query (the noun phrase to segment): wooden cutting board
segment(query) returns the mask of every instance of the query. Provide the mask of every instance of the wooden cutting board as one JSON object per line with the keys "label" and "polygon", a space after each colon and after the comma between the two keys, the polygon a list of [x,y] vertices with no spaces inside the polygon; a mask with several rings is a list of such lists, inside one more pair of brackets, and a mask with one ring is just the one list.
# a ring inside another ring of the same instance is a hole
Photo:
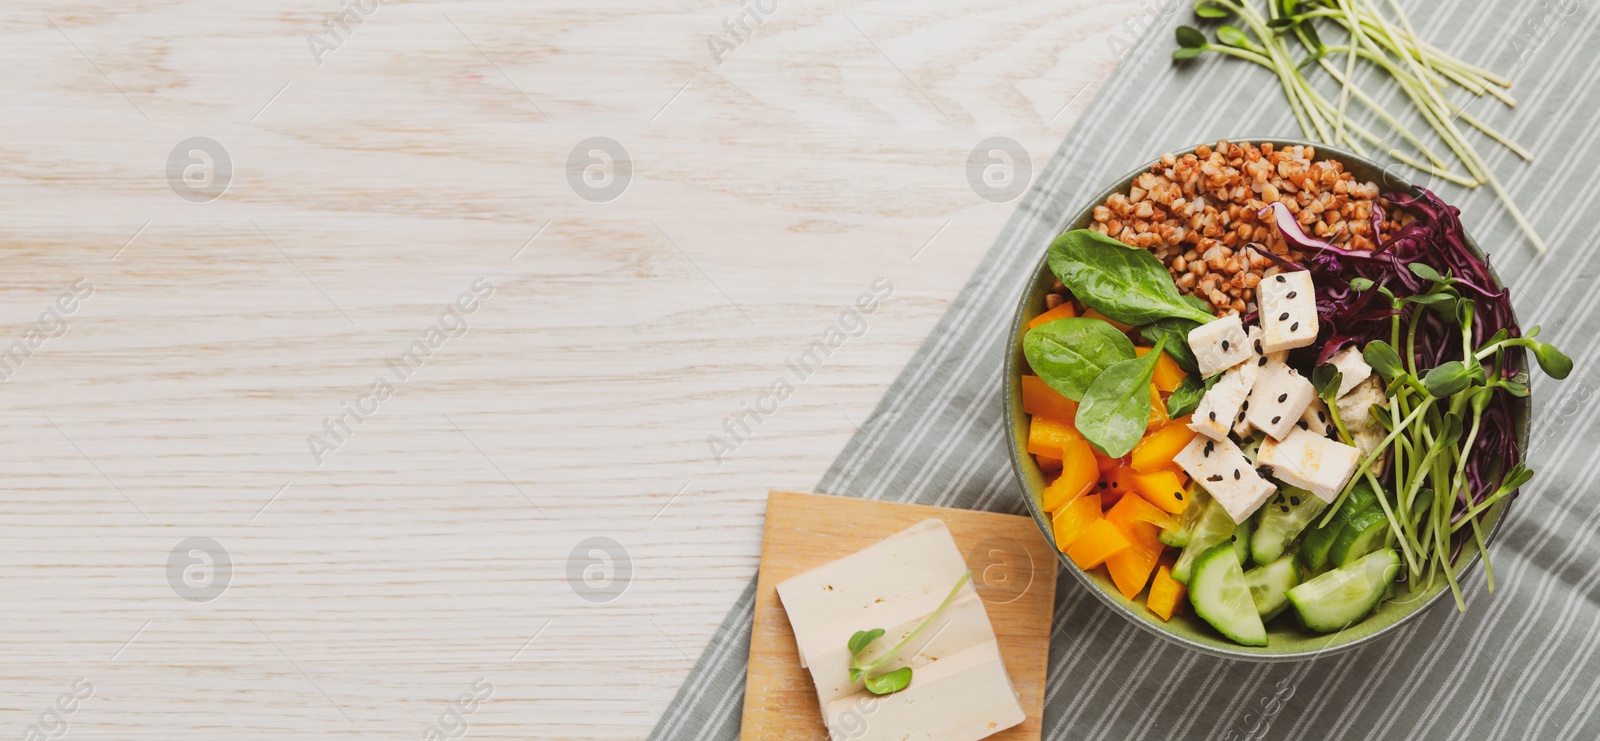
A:
{"label": "wooden cutting board", "polygon": [[775,587],[785,579],[854,552],[931,516],[943,519],[965,557],[996,634],[1005,664],[1028,718],[1022,724],[989,738],[1005,741],[1037,741],[1041,735],[1041,720],[1058,560],[1030,517],[772,490],[769,494],[762,557],[758,578],[741,735],[746,739],[826,740],[828,736],[809,671],[800,666],[797,645]]}

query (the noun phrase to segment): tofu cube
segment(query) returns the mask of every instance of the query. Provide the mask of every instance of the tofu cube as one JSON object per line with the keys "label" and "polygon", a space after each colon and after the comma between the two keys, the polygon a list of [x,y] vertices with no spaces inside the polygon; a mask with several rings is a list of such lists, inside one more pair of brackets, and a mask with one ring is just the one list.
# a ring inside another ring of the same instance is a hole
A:
{"label": "tofu cube", "polygon": [[1333,436],[1334,432],[1332,421],[1327,408],[1320,398],[1313,398],[1312,402],[1306,408],[1302,415],[1298,426],[1302,429],[1310,431],[1325,437]]}
{"label": "tofu cube", "polygon": [[1213,376],[1250,358],[1251,348],[1246,332],[1238,315],[1228,315],[1199,326],[1189,332],[1188,341],[1203,377]]}
{"label": "tofu cube", "polygon": [[1263,367],[1246,403],[1247,418],[1250,423],[1276,440],[1282,440],[1296,424],[1311,401],[1316,398],[1315,390],[1311,383],[1292,368],[1280,362],[1270,361]]}
{"label": "tofu cube", "polygon": [[[1261,340],[1263,333],[1259,325],[1252,325],[1247,328],[1247,336],[1252,348],[1252,353],[1250,359],[1240,366],[1249,365],[1258,369],[1272,359],[1282,360],[1288,353],[1263,354]],[[1242,404],[1241,408],[1235,417],[1236,421],[1232,430],[1235,437],[1242,439],[1250,438],[1255,432],[1255,426],[1250,423]]]}
{"label": "tofu cube", "polygon": [[[1377,449],[1387,435],[1387,429],[1372,418],[1371,410],[1388,404],[1381,380],[1375,375],[1371,375],[1338,400],[1336,405],[1343,421],[1363,459]],[[1386,452],[1372,462],[1370,469],[1374,474],[1381,474],[1388,461]]]}
{"label": "tofu cube", "polygon": [[1226,439],[1230,430],[1240,421],[1245,403],[1258,376],[1258,367],[1249,363],[1242,363],[1228,371],[1206,392],[1192,414],[1189,427],[1207,437],[1218,440]]}
{"label": "tofu cube", "polygon": [[1361,381],[1348,393],[1341,395],[1336,404],[1341,420],[1349,431],[1353,432],[1364,427],[1378,425],[1371,418],[1371,408],[1387,403],[1383,385],[1376,376],[1370,376],[1365,380]]}
{"label": "tofu cube", "polygon": [[1279,272],[1262,280],[1257,288],[1259,312],[1263,329],[1263,351],[1269,354],[1309,345],[1315,341],[1319,328],[1312,277],[1308,271]]}
{"label": "tofu cube", "polygon": [[1264,332],[1259,325],[1253,325],[1247,328],[1247,334],[1252,346],[1252,354],[1251,361],[1263,366],[1267,360],[1275,360],[1279,362],[1287,362],[1288,351],[1284,350],[1270,353],[1266,352],[1263,343]]}
{"label": "tofu cube", "polygon": [[1333,355],[1330,361],[1341,373],[1341,382],[1336,397],[1341,397],[1352,391],[1359,384],[1371,377],[1373,370],[1365,361],[1359,348],[1350,346]]}
{"label": "tofu cube", "polygon": [[1359,464],[1360,453],[1356,448],[1318,435],[1313,432],[1296,428],[1280,442],[1268,438],[1262,442],[1257,462],[1270,469],[1270,475],[1286,484],[1311,491],[1322,500],[1332,503],[1348,482]]}
{"label": "tofu cube", "polygon": [[1173,460],[1217,501],[1237,524],[1251,516],[1277,490],[1274,485],[1260,476],[1244,453],[1229,439],[1214,440],[1198,434]]}

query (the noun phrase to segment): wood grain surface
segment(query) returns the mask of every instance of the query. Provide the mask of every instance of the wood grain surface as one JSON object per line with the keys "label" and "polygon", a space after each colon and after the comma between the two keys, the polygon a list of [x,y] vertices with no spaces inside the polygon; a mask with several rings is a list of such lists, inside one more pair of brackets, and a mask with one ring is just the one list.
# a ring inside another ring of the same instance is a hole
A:
{"label": "wood grain surface", "polygon": [[741,727],[743,738],[823,741],[829,737],[809,671],[801,667],[794,633],[777,593],[777,585],[784,580],[860,550],[921,521],[936,517],[944,521],[965,558],[995,633],[1007,671],[1028,719],[992,737],[996,741],[1038,741],[1040,733],[1058,559],[1030,517],[848,498],[774,491],[769,494],[751,637],[750,662]]}
{"label": "wood grain surface", "polygon": [[[0,83],[1,354],[6,424],[0,428],[0,732],[105,739],[274,739],[290,737],[642,738],[757,567],[766,490],[810,488],[937,320],[1015,206],[969,185],[968,155],[990,136],[1018,141],[1036,175],[1115,65],[1111,34],[1129,41],[1144,10],[1134,1],[785,1],[718,63],[707,44],[743,6],[732,1],[349,2],[374,9],[327,50],[338,0],[9,3],[0,12],[6,75]],[[738,445],[715,456],[709,439],[753,403],[880,278],[893,293]],[[615,163],[589,174],[627,187],[607,202],[583,179],[594,136],[624,147],[629,175]],[[208,537],[232,562],[226,579],[202,552],[179,543]],[[456,317],[446,308],[476,287],[493,292]],[[420,341],[423,359],[398,376],[393,363]]]}

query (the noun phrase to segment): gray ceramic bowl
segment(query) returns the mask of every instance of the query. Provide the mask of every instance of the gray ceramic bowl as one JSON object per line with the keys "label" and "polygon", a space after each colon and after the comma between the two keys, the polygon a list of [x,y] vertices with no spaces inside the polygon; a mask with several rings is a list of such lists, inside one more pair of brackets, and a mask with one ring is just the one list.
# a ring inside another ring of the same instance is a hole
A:
{"label": "gray ceramic bowl", "polygon": [[[1111,609],[1148,632],[1187,647],[1213,655],[1257,661],[1293,661],[1347,650],[1379,640],[1441,601],[1453,603],[1443,580],[1426,592],[1385,602],[1370,617],[1335,634],[1311,632],[1296,624],[1292,615],[1285,614],[1268,623],[1269,646],[1249,647],[1232,643],[1187,609],[1165,622],[1145,608],[1141,595],[1132,601],[1122,596],[1102,569],[1085,572],[1061,553],[1061,564]],[[1035,277],[1017,305],[1005,356],[1004,399],[1013,470],[1043,537],[1055,543],[1049,517],[1041,508],[1041,493],[1046,484],[1045,476],[1025,449],[1029,418],[1021,407],[1020,376],[1027,366],[1021,348],[1028,321],[1044,311],[1043,298],[1055,280],[1045,261],[1048,244],[1040,244]],[[1254,143],[1272,142],[1275,146],[1315,145],[1318,159],[1338,160],[1361,181],[1377,181],[1385,191],[1416,192],[1417,187],[1386,172],[1383,166],[1365,158],[1322,145],[1273,137],[1233,139]],[[1117,192],[1126,193],[1133,180],[1156,162],[1152,161],[1110,184],[1063,224],[1061,232],[1086,227],[1092,220],[1092,209]],[[1526,454],[1530,405],[1524,398],[1513,410],[1521,447]],[[1509,500],[1503,500],[1489,510],[1483,520],[1493,540]],[[1473,553],[1459,579],[1475,578],[1477,555]],[[1481,257],[1479,246],[1469,238],[1469,247]],[[1497,286],[1501,283],[1498,274],[1493,275]],[[1190,152],[1193,147],[1173,151]]]}

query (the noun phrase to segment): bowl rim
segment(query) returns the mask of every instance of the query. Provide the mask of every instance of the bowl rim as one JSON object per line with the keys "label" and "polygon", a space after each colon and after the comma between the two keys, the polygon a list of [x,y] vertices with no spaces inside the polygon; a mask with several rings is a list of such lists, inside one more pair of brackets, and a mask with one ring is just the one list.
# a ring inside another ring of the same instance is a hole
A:
{"label": "bowl rim", "polygon": [[[1275,653],[1229,645],[1221,638],[1215,645],[1194,641],[1132,614],[1127,606],[1114,599],[1103,586],[1061,552],[1056,552],[1061,565],[1107,607],[1143,630],[1184,647],[1221,658],[1270,663],[1306,660],[1350,650],[1377,642],[1436,606],[1451,590],[1443,587],[1420,605],[1386,625],[1366,635],[1339,644],[1340,631],[1328,635],[1328,644],[1321,649]],[[1019,407],[1010,402],[1019,392],[1021,370],[1017,362],[1025,314],[1030,310],[1031,287],[1043,271],[1048,271],[1048,245],[1030,272],[1031,279],[1018,298],[1004,346],[1003,411],[1012,473],[1029,511],[1043,535],[1048,538],[1049,514],[1042,512],[1024,471],[1025,443],[1017,439]],[[1358,163],[1384,175],[1384,191],[1405,191],[1416,195],[1422,188],[1370,159],[1336,147],[1282,136],[1243,136],[1207,140],[1168,152],[1188,153],[1219,142],[1262,144],[1271,143],[1274,147],[1305,146],[1316,148],[1319,158]],[[1164,155],[1160,155],[1116,179],[1079,209],[1064,214],[1051,231],[1057,236],[1088,215],[1115,193],[1123,192],[1133,180],[1159,162]],[[1517,427],[1518,445],[1521,456],[1526,459],[1533,408],[1531,395],[1523,400],[1522,418],[1512,420]],[[1483,543],[1487,549],[1501,530],[1514,497],[1507,497],[1489,511],[1495,518]],[[1485,262],[1497,286],[1504,285],[1496,269],[1471,235],[1466,234],[1467,247]],[[1477,550],[1464,550],[1468,560],[1457,573],[1458,583],[1474,570],[1480,559]]]}

